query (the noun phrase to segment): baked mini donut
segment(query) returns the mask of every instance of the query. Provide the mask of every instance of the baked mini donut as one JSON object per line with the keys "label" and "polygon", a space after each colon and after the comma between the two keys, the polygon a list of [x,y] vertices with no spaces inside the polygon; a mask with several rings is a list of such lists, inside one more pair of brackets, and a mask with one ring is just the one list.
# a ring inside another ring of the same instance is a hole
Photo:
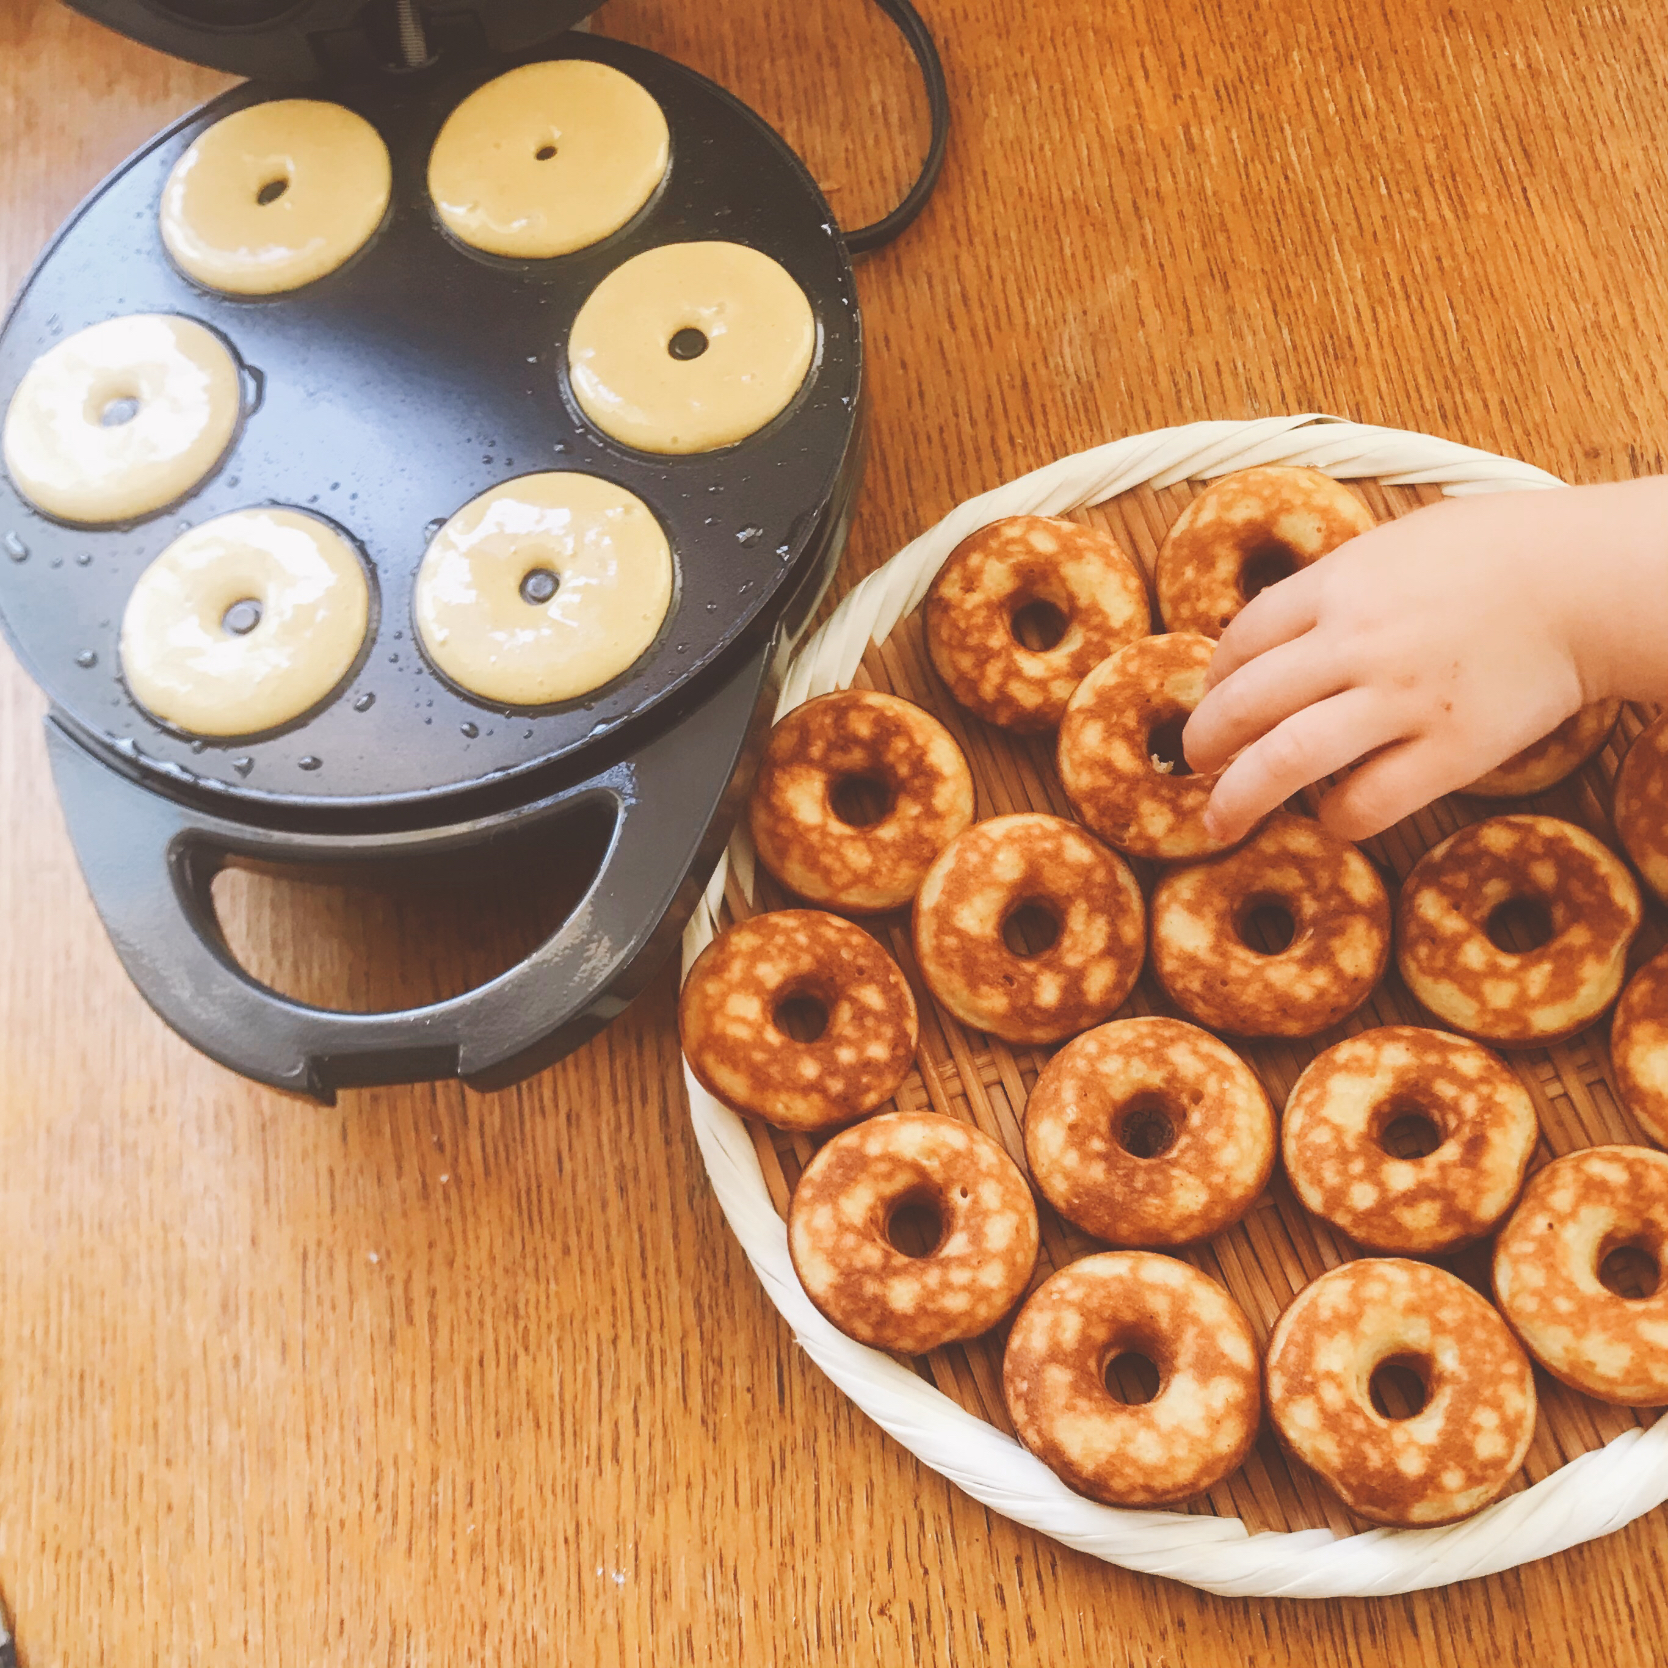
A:
{"label": "baked mini donut", "polygon": [[[1151,1251],[1114,1251],[1083,1258],[1049,1277],[1027,1300],[1010,1330],[1003,1366],[1004,1397],[1020,1441],[1077,1493],[1115,1506],[1150,1506],[1179,1502],[1206,1491],[1243,1462],[1257,1435],[1261,1403],[1256,1345],[1248,1320],[1233,1298],[1212,1280],[1179,1260]],[[1126,1353],[1145,1357],[1158,1371],[1158,1388],[1150,1401],[1127,1405],[1107,1387],[1108,1365]]]}
{"label": "baked mini donut", "polygon": [[[1291,1090],[1282,1119],[1282,1151],[1287,1175],[1304,1207],[1371,1250],[1424,1255],[1450,1251],[1491,1232],[1516,1201],[1540,1131],[1532,1102],[1519,1080],[1499,1058],[1472,1041],[1413,1026],[1390,1026],[1363,1031],[1325,1050],[1308,1065]],[[1438,1144],[1422,1158],[1398,1158],[1385,1143],[1397,1123],[1414,1117],[1433,1127]]]}
{"label": "baked mini donut", "polygon": [[[1390,905],[1382,880],[1362,853],[1312,820],[1281,811],[1236,851],[1168,871],[1155,889],[1150,907],[1153,969],[1169,996],[1198,1023],[1239,1036],[1309,1037],[1340,1021],[1365,1001],[1384,970],[1390,947]],[[1284,948],[1267,952],[1254,942],[1262,913],[1289,915],[1294,932]]]}
{"label": "baked mini donut", "polygon": [[[1614,999],[1622,982],[1627,952],[1643,918],[1639,890],[1627,868],[1593,834],[1566,821],[1539,815],[1510,815],[1463,827],[1423,856],[1403,882],[1398,908],[1397,953],[1402,977],[1417,1000],[1445,1023],[1480,1040],[1527,1047],[1570,1036],[1595,1020]],[[1535,904],[1545,911],[1552,936],[1535,949],[1501,949],[1490,936],[1490,925],[1504,905]]]}
{"label": "baked mini donut", "polygon": [[237,295],[268,295],[291,291],[336,270],[363,247],[384,220],[390,199],[391,171],[388,149],[372,124],[339,104],[306,99],[282,99],[247,106],[219,120],[201,134],[176,161],[162,192],[159,230],[169,254],[184,273],[209,289]]}
{"label": "baked mini donut", "polygon": [[3,434],[4,465],[19,494],[46,514],[80,525],[104,525],[143,517],[187,495],[212,473],[231,444],[242,412],[239,364],[219,335],[195,321],[171,315],[141,314],[108,319],[65,338],[34,361],[17,386],[6,412]]}
{"label": "baked mini donut", "polygon": [[1618,838],[1646,882],[1662,901],[1668,902],[1668,714],[1662,715],[1645,728],[1633,741],[1616,777],[1613,815]]}
{"label": "baked mini donut", "polygon": [[[991,724],[1022,733],[1056,729],[1069,699],[1083,678],[1108,655],[1149,632],[1150,608],[1144,579],[1110,534],[1071,521],[1037,516],[1014,516],[983,527],[956,547],[934,582],[925,607],[925,639],[933,665],[958,703]],[[1055,610],[1064,623],[1062,636],[1048,649],[1030,649],[1018,637],[1018,615],[1039,603]]]}
{"label": "baked mini donut", "polygon": [[505,258],[550,258],[587,247],[618,231],[644,207],[666,173],[669,143],[668,125],[658,103],[630,77],[607,65],[582,58],[525,64],[491,80],[464,99],[445,121],[429,157],[429,193],[442,224],[461,242]]}
{"label": "baked mini donut", "polygon": [[572,391],[585,416],[611,438],[641,451],[663,454],[693,454],[737,444],[779,415],[796,395],[812,365],[817,335],[815,316],[803,289],[779,263],[756,249],[727,241],[666,244],[631,257],[602,280],[581,307],[569,334],[568,360]]}
{"label": "baked mini donut", "polygon": [[[1537,1407],[1532,1371],[1523,1351],[1495,1310],[1459,1278],[1435,1266],[1399,1258],[1370,1258],[1337,1266],[1302,1290],[1281,1315],[1270,1338],[1266,1363],[1268,1411],[1282,1441],[1358,1514],[1381,1525],[1434,1526],[1466,1517],[1498,1497],[1521,1465],[1533,1436]],[[1426,1399],[1410,1417],[1388,1417],[1373,1404],[1370,1381],[1383,1366],[1406,1367],[1420,1378]]]}
{"label": "baked mini donut", "polygon": [[1068,703],[1058,732],[1057,761],[1060,777],[1074,811],[1084,824],[1116,848],[1134,855],[1169,860],[1197,857],[1222,849],[1225,844],[1206,833],[1202,816],[1218,775],[1192,775],[1180,753],[1180,730],[1205,693],[1205,675],[1215,651],[1214,642],[1196,633],[1177,633],[1140,639],[1113,654],[1085,676]]}
{"label": "baked mini donut", "polygon": [[[957,837],[935,860],[916,897],[913,919],[914,948],[922,976],[935,997],[962,1022],[1011,1043],[1058,1042],[1108,1018],[1131,992],[1143,964],[1145,913],[1141,892],[1126,863],[1072,823],[1041,813],[1018,813],[978,823]],[[1012,917],[1029,905],[1053,920],[1057,934],[1047,947],[1029,955],[1014,951],[1004,934]]]}
{"label": "baked mini donut", "polygon": [[298,509],[266,508],[231,512],[192,529],[170,543],[137,580],[123,614],[119,651],[123,678],[132,696],[160,721],[200,736],[240,736],[275,729],[309,712],[341,683],[357,659],[365,640],[371,596],[366,567],[357,552],[333,526]]}
{"label": "baked mini donut", "polygon": [[1544,737],[1519,752],[1462,790],[1470,795],[1488,798],[1523,797],[1543,792],[1574,774],[1603,748],[1612,733],[1620,712],[1620,702],[1602,701],[1581,708]]}
{"label": "baked mini donut", "polygon": [[1231,1049],[1203,1030],[1165,1017],[1139,1017],[1097,1027],[1066,1045],[1042,1070],[1025,1107],[1026,1156],[1034,1182],[1056,1211],[1085,1232],[1120,1246],[1158,1247],[1184,1245],[1214,1235],[1243,1217],[1267,1185],[1275,1155],[1275,1122],[1267,1096],[1252,1071]]}
{"label": "baked mini donut", "polygon": [[1219,636],[1252,596],[1377,525],[1374,516],[1349,489],[1316,469],[1287,466],[1259,466],[1223,476],[1205,489],[1179,516],[1166,536],[1157,557],[1155,577],[1160,613],[1168,631]]}
{"label": "baked mini donut", "polygon": [[[1014,1306],[1033,1275],[1040,1240],[1036,1208],[1021,1170],[996,1141],[968,1123],[925,1111],[879,1115],[829,1140],[804,1169],[790,1203],[787,1227],[792,1264],[809,1298],[831,1323],[850,1336],[873,1346],[914,1356],[988,1331]],[[892,1222],[904,1209],[922,1212],[938,1220],[937,1239],[918,1253],[897,1248],[892,1239]]]}
{"label": "baked mini donut", "polygon": [[625,672],[653,643],[665,618],[673,591],[673,560],[666,534],[648,505],[623,487],[587,474],[554,471],[519,477],[479,495],[451,517],[430,542],[414,583],[414,618],[423,647],[434,665],[464,692],[495,705],[527,707],[579,698]]}
{"label": "baked mini donut", "polygon": [[[847,690],[812,699],[783,716],[772,731],[750,795],[749,822],[755,849],[766,869],[792,891],[817,904],[855,914],[879,913],[910,902],[935,858],[973,820],[974,790],[966,760],[950,733],[927,712],[902,698],[877,691]],[[836,805],[845,784],[869,783],[885,795],[885,809],[874,823],[846,822]]]}
{"label": "baked mini donut", "polygon": [[1556,1378],[1602,1401],[1631,1406],[1668,1404],[1668,1286],[1658,1274],[1652,1292],[1634,1299],[1616,1294],[1599,1277],[1606,1259],[1624,1246],[1643,1251],[1660,1271],[1668,1261],[1668,1155],[1645,1147],[1609,1145],[1579,1151],[1554,1160],[1531,1177],[1521,1202],[1496,1242],[1493,1270],[1497,1302],[1531,1355]]}
{"label": "baked mini donut", "polygon": [[[755,916],[721,933],[697,958],[684,983],[678,1008],[684,1056],[698,1081],[724,1103],[783,1129],[820,1130],[852,1122],[892,1097],[912,1067],[917,1041],[917,1010],[906,979],[877,943],[852,923],[818,911],[790,910]],[[813,1041],[799,1041],[783,1027],[784,1007],[802,999],[821,1007],[827,1019]]]}
{"label": "baked mini donut", "polygon": [[1621,1101],[1640,1123],[1651,1140],[1668,1147],[1668,950],[1641,966],[1624,988],[1611,1023],[1610,1053]]}

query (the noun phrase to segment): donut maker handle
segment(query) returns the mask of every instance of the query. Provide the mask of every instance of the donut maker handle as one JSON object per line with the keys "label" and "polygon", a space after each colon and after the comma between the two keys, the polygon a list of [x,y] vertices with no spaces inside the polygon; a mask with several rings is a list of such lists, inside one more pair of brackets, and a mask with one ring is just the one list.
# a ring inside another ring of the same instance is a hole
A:
{"label": "donut maker handle", "polygon": [[[477,821],[396,834],[313,834],[271,830],[216,817],[135,783],[95,757],[50,715],[45,725],[55,781],[86,882],[126,971],[158,1015],[195,1047],[244,1076],[330,1104],[339,1088],[460,1077],[477,1089],[499,1088],[543,1068],[593,1035],[624,1008],[671,950],[729,832],[745,783],[745,765],[765,726],[773,645],[766,645],[706,701],[623,760],[532,805]],[[584,896],[558,929],[520,962],[482,986],[431,1005],[383,1013],[342,1013],[297,1002],[256,981],[235,961],[216,918],[209,887],[232,855],[288,864],[341,864],[460,852],[553,826],[587,805],[611,807],[615,824],[602,863]]]}

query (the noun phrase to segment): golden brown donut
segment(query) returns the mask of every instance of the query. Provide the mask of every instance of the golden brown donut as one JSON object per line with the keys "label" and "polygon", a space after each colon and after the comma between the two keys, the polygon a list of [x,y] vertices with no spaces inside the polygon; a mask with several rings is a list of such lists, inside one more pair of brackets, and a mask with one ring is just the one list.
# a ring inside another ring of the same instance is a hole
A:
{"label": "golden brown donut", "polygon": [[[1014,516],[983,527],[956,547],[934,582],[925,607],[925,638],[932,662],[956,702],[988,722],[1018,732],[1054,730],[1073,691],[1092,668],[1116,650],[1148,633],[1151,615],[1146,586],[1137,568],[1109,533],[1070,521],[1038,516]],[[1028,649],[1016,635],[1016,615],[1038,603],[1050,605],[1065,620],[1063,636],[1047,650]]]}
{"label": "golden brown donut", "polygon": [[1650,1295],[1628,1299],[1608,1289],[1598,1272],[1612,1252],[1627,1245],[1647,1253],[1660,1271],[1668,1259],[1668,1155],[1645,1147],[1610,1145],[1587,1149],[1556,1159],[1535,1174],[1496,1244],[1493,1273],[1497,1300],[1510,1323],[1536,1360],[1558,1379],[1599,1400],[1626,1406],[1668,1404],[1668,1285],[1659,1276]]}
{"label": "golden brown donut", "polygon": [[[1429,1526],[1463,1519],[1500,1495],[1522,1463],[1535,1427],[1537,1401],[1530,1363],[1497,1312],[1458,1277],[1434,1266],[1399,1258],[1371,1258],[1335,1267],[1301,1291],[1282,1314],[1270,1339],[1266,1366],[1269,1413],[1284,1444],[1326,1482],[1351,1510],[1372,1521],[1395,1526]],[[1390,1419],[1374,1407],[1369,1390],[1373,1375],[1384,1365],[1407,1366],[1425,1385],[1425,1402],[1411,1417]]]}
{"label": "golden brown donut", "polygon": [[1523,797],[1543,792],[1574,774],[1605,746],[1620,714],[1620,702],[1606,700],[1583,707],[1545,736],[1467,786],[1463,791],[1474,796],[1489,798]]}
{"label": "golden brown donut", "polygon": [[1613,816],[1618,838],[1641,875],[1658,897],[1668,903],[1668,713],[1653,721],[1635,738],[1624,759],[1616,779]]}
{"label": "golden brown donut", "polygon": [[[997,1142],[970,1124],[929,1112],[897,1112],[873,1118],[829,1140],[804,1169],[789,1206],[788,1243],[795,1271],[812,1303],[842,1332],[872,1346],[915,1355],[988,1331],[1013,1307],[1033,1275],[1039,1242],[1037,1211],[1022,1172]],[[938,1221],[937,1240],[919,1256],[898,1248],[892,1240],[892,1221],[905,1208],[923,1210]]]}
{"label": "golden brown donut", "polygon": [[1252,596],[1376,525],[1375,517],[1349,489],[1314,468],[1261,465],[1221,477],[1190,504],[1172,526],[1159,551],[1155,572],[1160,612],[1167,629],[1219,636]]}
{"label": "golden brown donut", "polygon": [[[1282,1151],[1287,1174],[1303,1206],[1371,1250],[1417,1254],[1445,1252],[1486,1235],[1507,1214],[1517,1197],[1540,1130],[1531,1098],[1501,1059],[1474,1042],[1419,1027],[1391,1026],[1364,1031],[1325,1050],[1307,1066],[1292,1089],[1282,1119]],[[1439,1144],[1423,1158],[1403,1159],[1389,1151],[1384,1138],[1396,1121],[1415,1115],[1434,1126]]]}
{"label": "golden brown donut", "polygon": [[[1643,918],[1639,889],[1625,865],[1588,831],[1556,818],[1511,814],[1462,828],[1423,856],[1402,884],[1397,920],[1398,960],[1403,979],[1418,1002],[1458,1031],[1501,1045],[1532,1046],[1570,1036],[1595,1020],[1616,996],[1623,978],[1626,954]],[[1526,900],[1546,910],[1553,936],[1536,949],[1503,951],[1489,936],[1489,922],[1503,906]]]}
{"label": "golden brown donut", "polygon": [[[966,760],[949,732],[927,712],[898,696],[850,689],[810,700],[783,717],[773,730],[753,786],[749,810],[752,838],[760,860],[779,881],[812,903],[854,914],[878,913],[910,902],[937,854],[972,821],[975,793]],[[878,821],[861,826],[846,822],[835,808],[835,795],[850,780],[874,784],[884,793],[888,806]]]}
{"label": "golden brown donut", "polygon": [[[1112,1505],[1147,1506],[1183,1501],[1210,1488],[1243,1462],[1257,1435],[1261,1401],[1254,1336],[1242,1310],[1216,1282],[1177,1259],[1150,1251],[1114,1251],[1083,1258],[1051,1276],[1027,1300],[1010,1331],[1003,1368],[1004,1397],[1020,1441],[1078,1493]],[[1107,1387],[1107,1366],[1124,1353],[1145,1356],[1158,1371],[1158,1392],[1143,1405],[1126,1404]]]}
{"label": "golden brown donut", "polygon": [[[1105,1019],[1130,995],[1144,960],[1145,909],[1139,887],[1125,862],[1070,822],[1041,813],[1020,813],[980,822],[956,838],[932,865],[917,897],[913,917],[914,948],[922,976],[938,1001],[964,1023],[1013,1043],[1057,1042]],[[1028,904],[1041,908],[1058,926],[1056,939],[1038,954],[1022,955],[1011,949],[1003,933],[1011,917]]]}
{"label": "golden brown donut", "polygon": [[1152,1247],[1183,1245],[1209,1237],[1236,1222],[1248,1211],[1269,1181],[1275,1154],[1275,1123],[1267,1096],[1250,1068],[1227,1045],[1192,1025],[1162,1017],[1138,1017],[1103,1025],[1077,1038],[1046,1063],[1024,1109],[1026,1155],[1033,1179],[1054,1210],[1089,1234],[1118,1245]]}
{"label": "golden brown donut", "polygon": [[[782,1129],[817,1130],[852,1122],[891,1097],[912,1068],[918,1035],[917,1010],[906,979],[877,943],[852,923],[818,911],[791,910],[758,915],[721,933],[697,958],[684,984],[679,1005],[680,1036],[687,1063],[702,1086],[735,1110],[751,1113]],[[802,1042],[789,1035],[778,1019],[785,1005],[806,998],[823,1008],[827,1022],[813,1041]]]}
{"label": "golden brown donut", "polygon": [[1110,656],[1086,676],[1068,703],[1058,732],[1057,763],[1062,783],[1078,819],[1112,845],[1134,855],[1171,860],[1202,856],[1221,849],[1224,843],[1207,834],[1201,818],[1218,775],[1193,775],[1179,755],[1180,730],[1205,693],[1205,675],[1216,646],[1198,634],[1179,633],[1141,639]]}
{"label": "golden brown donut", "polygon": [[[1203,1025],[1239,1036],[1310,1037],[1343,1019],[1366,1000],[1383,971],[1390,946],[1390,905],[1377,871],[1358,850],[1312,820],[1281,811],[1238,850],[1169,871],[1154,890],[1151,908],[1152,964],[1165,990],[1186,1013]],[[1256,914],[1271,907],[1288,913],[1295,930],[1286,948],[1267,954],[1250,940]]]}
{"label": "golden brown donut", "polygon": [[1620,1098],[1654,1142],[1668,1147],[1668,950],[1643,965],[1627,984],[1618,1003],[1612,1022],[1610,1052]]}

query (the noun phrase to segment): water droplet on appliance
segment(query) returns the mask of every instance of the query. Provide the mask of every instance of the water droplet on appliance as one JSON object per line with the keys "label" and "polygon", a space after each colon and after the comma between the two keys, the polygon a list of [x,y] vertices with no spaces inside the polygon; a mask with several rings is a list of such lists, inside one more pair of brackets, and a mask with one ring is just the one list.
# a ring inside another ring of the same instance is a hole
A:
{"label": "water droplet on appliance", "polygon": [[493,455],[489,454],[484,454],[482,458],[483,465],[491,465],[494,461]]}
{"label": "water droplet on appliance", "polygon": [[315,493],[310,495],[307,501],[310,504],[316,504],[321,494]]}
{"label": "water droplet on appliance", "polygon": [[446,518],[437,517],[430,520],[424,527],[423,534],[425,541],[431,541],[445,524]]}
{"label": "water droplet on appliance", "polygon": [[241,777],[247,777],[253,769],[255,761],[252,757],[244,756],[233,760],[233,768]]}
{"label": "water droplet on appliance", "polygon": [[199,738],[191,742],[191,750],[194,755],[201,755],[207,748],[208,744],[206,740]]}
{"label": "water droplet on appliance", "polygon": [[679,643],[675,645],[675,652],[681,654],[686,652],[687,648],[687,644],[683,643]]}
{"label": "water droplet on appliance", "polygon": [[534,734],[534,730],[530,727],[523,730],[523,739],[531,739]]}
{"label": "water droplet on appliance", "polygon": [[763,537],[764,528],[754,525],[742,527],[735,535],[737,542],[744,547],[750,547],[755,544]]}
{"label": "water droplet on appliance", "polygon": [[62,555],[52,558],[50,565],[53,569],[58,569],[62,567],[63,563]]}
{"label": "water droplet on appliance", "polygon": [[83,650],[75,656],[75,664],[84,669],[89,669],[96,666],[98,658],[96,652],[89,650]]}
{"label": "water droplet on appliance", "polygon": [[432,725],[433,721],[432,716],[425,716],[423,721],[425,725]]}
{"label": "water droplet on appliance", "polygon": [[706,491],[710,494],[715,494],[723,491],[723,487],[722,483],[713,483],[706,486]]}
{"label": "water droplet on appliance", "polygon": [[240,476],[234,475],[227,478],[226,484],[228,488],[237,488],[240,484]]}
{"label": "water droplet on appliance", "polygon": [[5,536],[3,543],[7,555],[15,562],[21,562],[27,559],[30,549],[15,531],[9,531]]}
{"label": "water droplet on appliance", "polygon": [[332,482],[329,490],[333,492],[340,490],[341,483],[338,481],[336,482]]}
{"label": "water droplet on appliance", "polygon": [[116,751],[128,759],[137,759],[139,755],[139,750],[136,743],[130,738],[123,737],[116,742]]}
{"label": "water droplet on appliance", "polygon": [[777,545],[775,552],[779,559],[785,561],[789,559],[791,555],[791,548],[789,544],[785,543]]}
{"label": "water droplet on appliance", "polygon": [[92,562],[93,558],[91,552],[82,552],[77,555],[76,560],[77,564],[84,567],[89,566]]}
{"label": "water droplet on appliance", "polygon": [[388,659],[390,664],[398,664],[399,656],[397,652],[389,654]]}
{"label": "water droplet on appliance", "polygon": [[553,443],[552,450],[557,454],[565,453],[568,449],[566,443],[558,441]]}
{"label": "water droplet on appliance", "polygon": [[357,712],[366,712],[374,705],[376,698],[375,693],[367,692],[358,697],[353,704],[353,709]]}
{"label": "water droplet on appliance", "polygon": [[322,767],[322,759],[313,755],[305,755],[298,762],[299,768],[305,771],[314,771]]}
{"label": "water droplet on appliance", "polygon": [[532,364],[537,363],[538,355],[528,355],[525,362]]}
{"label": "water droplet on appliance", "polygon": [[709,613],[717,612],[718,604],[716,601],[710,601],[705,604],[705,610]]}
{"label": "water droplet on appliance", "polygon": [[474,722],[466,721],[460,725],[460,731],[466,738],[473,739],[479,735],[479,728]]}

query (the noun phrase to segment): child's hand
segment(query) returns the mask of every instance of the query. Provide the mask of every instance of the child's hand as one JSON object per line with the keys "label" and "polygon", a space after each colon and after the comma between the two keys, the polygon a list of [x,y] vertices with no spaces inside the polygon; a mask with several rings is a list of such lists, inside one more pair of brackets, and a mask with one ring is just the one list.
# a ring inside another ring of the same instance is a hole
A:
{"label": "child's hand", "polygon": [[1494,495],[1446,502],[1373,530],[1255,597],[1226,630],[1209,673],[1211,689],[1185,728],[1185,756],[1196,771],[1224,769],[1205,816],[1217,836],[1237,839],[1264,814],[1316,779],[1358,766],[1321,801],[1320,820],[1346,839],[1364,839],[1446,792],[1462,787],[1545,734],[1584,704],[1605,697],[1656,699],[1668,692],[1668,480],[1646,480],[1601,487]]}

